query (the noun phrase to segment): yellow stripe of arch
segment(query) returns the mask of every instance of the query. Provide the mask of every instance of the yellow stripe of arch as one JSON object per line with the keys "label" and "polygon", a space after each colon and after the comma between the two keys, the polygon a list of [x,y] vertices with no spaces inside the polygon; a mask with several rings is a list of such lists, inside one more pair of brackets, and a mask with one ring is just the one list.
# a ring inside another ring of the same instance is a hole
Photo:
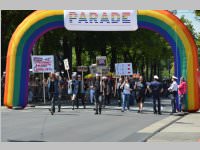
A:
{"label": "yellow stripe of arch", "polygon": [[[187,37],[181,27],[180,29],[179,27],[179,23],[178,23],[173,20],[166,15],[160,13],[152,10],[138,10],[138,14],[143,15],[144,15],[156,18],[164,22],[170,26],[176,31],[180,38],[183,43],[186,50],[186,54],[187,60],[192,60],[189,62],[187,61],[187,70],[188,88],[188,99],[191,100],[189,99],[193,100],[188,103],[188,108],[194,108],[194,99],[195,101],[194,87],[195,83],[194,82],[194,63],[192,57],[193,59],[192,52],[192,47]],[[176,28],[176,24],[178,27],[178,28]]]}
{"label": "yellow stripe of arch", "polygon": [[10,56],[10,62],[9,66],[10,66],[9,72],[9,76],[8,91],[8,98],[7,96],[8,102],[8,106],[12,106],[13,95],[14,79],[15,66],[16,56],[17,48],[20,41],[25,32],[33,25],[39,21],[47,17],[55,15],[63,15],[64,13],[64,11],[62,10],[44,10],[42,11],[37,11],[33,13],[29,16],[18,26],[11,39],[11,45],[9,48],[8,52],[8,56]]}
{"label": "yellow stripe of arch", "polygon": [[[9,75],[8,92],[9,90],[8,96],[8,100],[12,100],[13,98],[14,77],[14,76],[17,47],[22,37],[27,30],[34,24],[40,20],[41,20],[49,16],[57,15],[61,15],[64,14],[64,10],[45,10],[43,11],[37,11],[32,14],[25,19],[18,27],[14,33],[11,39],[11,43],[9,46],[8,55],[10,58],[11,56],[9,65],[10,67],[9,71]],[[188,98],[192,100],[193,103],[187,103],[189,104],[189,108],[194,108],[194,100],[195,94],[191,93],[194,92],[194,65],[193,61],[188,62],[187,60],[187,65],[188,84],[189,90],[188,94]],[[155,11],[149,10],[138,10],[138,14],[150,16],[158,19],[161,20],[170,26],[171,26],[174,30],[176,25],[178,25],[179,24],[167,16]],[[177,28],[177,33],[182,41],[186,49],[186,55],[187,59],[192,60],[193,57],[191,49],[192,49],[188,39],[185,34],[181,28]]]}

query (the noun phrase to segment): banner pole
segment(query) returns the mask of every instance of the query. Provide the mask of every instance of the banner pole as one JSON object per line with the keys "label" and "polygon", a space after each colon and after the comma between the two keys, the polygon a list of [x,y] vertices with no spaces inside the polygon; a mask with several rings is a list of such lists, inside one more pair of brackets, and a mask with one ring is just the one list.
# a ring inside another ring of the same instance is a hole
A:
{"label": "banner pole", "polygon": [[70,80],[70,78],[69,73],[67,68],[68,79]]}

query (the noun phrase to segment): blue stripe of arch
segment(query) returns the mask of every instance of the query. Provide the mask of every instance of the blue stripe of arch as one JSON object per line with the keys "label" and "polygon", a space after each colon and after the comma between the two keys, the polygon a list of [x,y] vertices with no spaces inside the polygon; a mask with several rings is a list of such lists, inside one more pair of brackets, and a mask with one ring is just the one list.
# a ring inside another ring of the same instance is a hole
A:
{"label": "blue stripe of arch", "polygon": [[28,80],[26,80],[26,78],[29,74],[29,66],[28,62],[30,61],[30,55],[31,51],[29,52],[28,50],[30,46],[34,40],[39,35],[44,31],[50,28],[55,27],[53,28],[60,27],[64,27],[64,22],[62,21],[55,21],[57,22],[53,22],[46,24],[35,31],[34,32],[28,39],[24,46],[23,51],[22,57],[22,61],[21,78],[21,82],[22,80],[20,87],[20,100],[19,105],[25,107],[27,103],[28,93],[28,87],[27,89],[28,84]]}
{"label": "blue stripe of arch", "polygon": [[[179,79],[181,75],[181,67],[180,56],[179,50],[178,46],[177,48],[178,57],[176,57],[176,46],[173,46],[177,44],[176,43],[172,37],[171,37],[169,33],[158,26],[154,24],[148,22],[142,21],[138,21],[138,24],[139,28],[145,28],[145,27],[149,28],[153,31],[157,32],[164,37],[167,42],[169,43],[172,48],[173,53],[175,61],[175,77],[176,75]],[[177,67],[178,64],[178,69]]]}

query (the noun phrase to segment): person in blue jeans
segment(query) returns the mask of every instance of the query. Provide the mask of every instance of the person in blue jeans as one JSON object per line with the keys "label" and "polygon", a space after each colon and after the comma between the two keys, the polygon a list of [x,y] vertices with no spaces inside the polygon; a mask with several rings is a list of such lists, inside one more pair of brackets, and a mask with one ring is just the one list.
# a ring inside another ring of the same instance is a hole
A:
{"label": "person in blue jeans", "polygon": [[125,108],[126,106],[128,110],[129,108],[129,102],[130,94],[131,90],[130,85],[128,78],[125,78],[125,80],[123,84],[121,85],[121,89],[123,86],[123,92],[122,107],[122,112],[126,111],[125,110]]}

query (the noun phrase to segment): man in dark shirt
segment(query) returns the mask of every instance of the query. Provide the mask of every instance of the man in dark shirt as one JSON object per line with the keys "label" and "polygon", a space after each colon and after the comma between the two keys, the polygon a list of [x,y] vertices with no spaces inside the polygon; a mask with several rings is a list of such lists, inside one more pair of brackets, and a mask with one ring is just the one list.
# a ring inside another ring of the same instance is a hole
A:
{"label": "man in dark shirt", "polygon": [[102,104],[102,92],[103,94],[102,89],[100,78],[100,75],[98,74],[96,74],[96,79],[94,83],[95,95],[95,109],[96,107],[95,112],[96,110],[95,114],[101,114]]}
{"label": "man in dark shirt", "polygon": [[134,90],[131,91],[130,97],[130,101],[129,105],[134,105],[135,96],[135,92],[134,88],[135,86],[135,82],[132,76],[130,79],[130,88]]}
{"label": "man in dark shirt", "polygon": [[[153,80],[150,84],[150,88],[152,92],[153,98],[153,106],[154,114],[158,114],[157,113],[161,115],[161,109],[160,98],[160,94],[163,90],[162,85],[158,80],[159,78],[156,74],[154,77],[154,82]],[[158,110],[157,112],[156,105],[156,100],[158,104]]]}
{"label": "man in dark shirt", "polygon": [[77,100],[77,110],[79,107],[79,100],[81,99],[83,107],[84,107],[84,110],[86,108],[85,104],[84,93],[84,87],[82,87],[83,85],[81,84],[83,84],[81,79],[81,75],[78,75],[78,87]]}

